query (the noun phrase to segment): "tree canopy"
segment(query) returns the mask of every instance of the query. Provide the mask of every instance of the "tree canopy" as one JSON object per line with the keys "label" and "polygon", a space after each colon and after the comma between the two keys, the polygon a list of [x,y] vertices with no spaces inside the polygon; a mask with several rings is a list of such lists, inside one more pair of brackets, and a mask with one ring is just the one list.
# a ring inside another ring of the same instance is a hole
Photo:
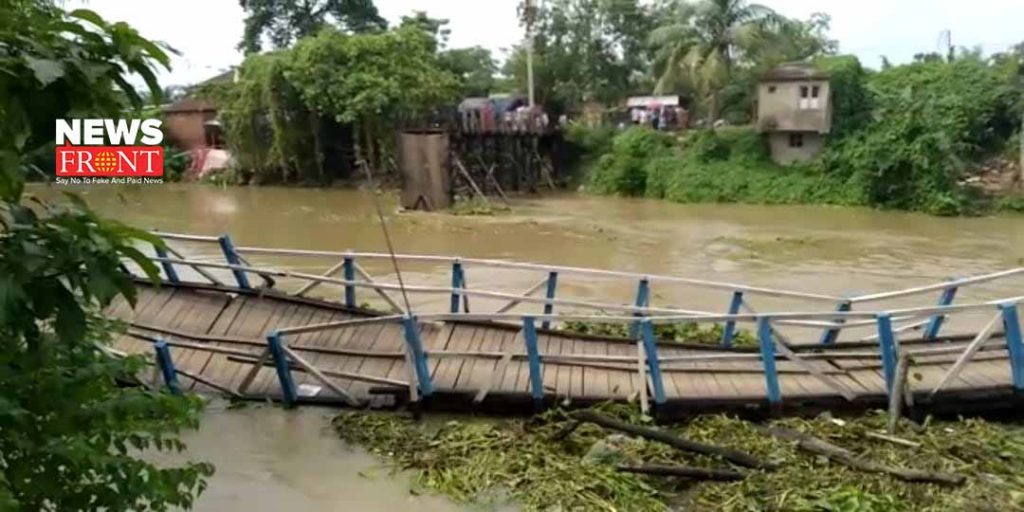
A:
{"label": "tree canopy", "polygon": [[335,169],[324,169],[322,142],[326,142],[325,130],[348,126],[360,140],[361,157],[379,166],[377,146],[384,144],[395,124],[429,115],[435,108],[455,102],[459,80],[439,62],[436,39],[419,24],[411,23],[387,31],[359,34],[350,34],[326,27],[316,35],[302,39],[292,48],[248,57],[241,67],[239,83],[229,85],[222,95],[221,114],[229,142],[244,168],[260,181],[325,181],[335,177],[346,177]]}
{"label": "tree canopy", "polygon": [[329,26],[342,30],[357,33],[384,30],[388,24],[379,14],[372,0],[239,0],[240,5],[246,13],[245,28],[239,47],[247,53],[260,52],[268,41],[272,48],[286,48],[303,37],[314,34],[321,29]]}

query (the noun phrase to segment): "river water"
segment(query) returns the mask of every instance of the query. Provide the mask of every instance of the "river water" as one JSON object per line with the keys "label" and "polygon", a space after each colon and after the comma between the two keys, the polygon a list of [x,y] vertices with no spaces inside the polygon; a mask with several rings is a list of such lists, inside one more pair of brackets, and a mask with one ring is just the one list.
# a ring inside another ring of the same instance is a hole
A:
{"label": "river water", "polygon": [[[951,277],[983,273],[1024,265],[1024,217],[940,218],[908,213],[811,206],[681,205],[658,201],[562,194],[515,200],[510,212],[492,216],[456,216],[432,213],[397,213],[395,196],[383,196],[385,213],[397,252],[473,256],[673,275],[839,295],[857,294],[932,283]],[[283,412],[272,408],[237,411],[218,410],[207,414],[201,431],[189,437],[195,453],[218,464],[218,473],[199,505],[199,510],[336,510],[456,510],[448,501],[409,496],[404,479],[363,479],[358,472],[373,466],[372,460],[326,434],[322,411]],[[355,190],[229,187],[171,184],[159,186],[77,188],[100,213],[140,227],[199,234],[231,233],[237,245],[333,250],[386,251],[370,194]],[[631,303],[636,282],[564,276],[559,282],[559,297],[571,296],[616,303]],[[653,304],[722,311],[728,303],[728,291],[654,286]],[[467,267],[468,286],[521,292],[544,274]],[[1021,278],[966,288],[957,297],[957,302],[1022,295]],[[407,283],[447,285],[451,271],[446,265],[406,263],[401,267]],[[252,256],[253,264],[320,273],[336,261]],[[832,306],[752,296],[752,304],[763,312]],[[395,277],[386,259],[362,262],[377,279],[393,282]],[[412,297],[417,310],[445,307],[447,296]],[[185,248],[190,255],[221,261],[218,247],[213,245]],[[891,306],[932,303],[934,296],[885,303]],[[980,320],[969,317],[949,323],[949,328],[964,327]],[[35,187],[36,194],[53,197],[60,190]],[[474,308],[486,310],[486,301],[475,301]],[[359,299],[374,302],[365,292]]]}

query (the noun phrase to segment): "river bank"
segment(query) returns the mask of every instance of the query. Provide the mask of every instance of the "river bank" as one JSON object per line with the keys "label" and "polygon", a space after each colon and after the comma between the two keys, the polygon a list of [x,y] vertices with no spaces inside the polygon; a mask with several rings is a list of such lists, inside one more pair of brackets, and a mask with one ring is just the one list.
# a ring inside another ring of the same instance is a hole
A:
{"label": "river bank", "polygon": [[1024,211],[1024,192],[1019,188],[1017,163],[994,154],[975,165],[960,162],[957,169],[941,180],[937,178],[925,185],[912,185],[893,178],[885,180],[854,166],[842,145],[827,150],[819,159],[807,163],[782,166],[771,161],[766,140],[750,127],[730,127],[713,130],[697,130],[677,138],[645,128],[633,128],[622,132],[580,128],[573,137],[584,151],[580,172],[584,189],[597,194],[646,197],[681,203],[725,203],[856,206],[915,211],[941,216],[977,216],[995,213]]}

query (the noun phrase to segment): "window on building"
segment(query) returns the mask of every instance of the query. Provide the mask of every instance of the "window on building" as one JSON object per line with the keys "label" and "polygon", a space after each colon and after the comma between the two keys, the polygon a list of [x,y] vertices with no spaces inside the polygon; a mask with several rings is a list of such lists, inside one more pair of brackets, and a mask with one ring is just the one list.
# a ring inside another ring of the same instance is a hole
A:
{"label": "window on building", "polygon": [[820,86],[813,86],[811,90],[811,97],[815,99],[819,97],[820,90]]}
{"label": "window on building", "polygon": [[808,86],[801,86],[800,89],[800,99],[804,99],[809,97],[809,90]]}
{"label": "window on building", "polygon": [[768,93],[775,93],[777,89],[776,86],[773,85],[768,87]]}
{"label": "window on building", "polygon": [[803,147],[803,133],[790,133],[789,136],[789,146],[792,148],[798,148]]}

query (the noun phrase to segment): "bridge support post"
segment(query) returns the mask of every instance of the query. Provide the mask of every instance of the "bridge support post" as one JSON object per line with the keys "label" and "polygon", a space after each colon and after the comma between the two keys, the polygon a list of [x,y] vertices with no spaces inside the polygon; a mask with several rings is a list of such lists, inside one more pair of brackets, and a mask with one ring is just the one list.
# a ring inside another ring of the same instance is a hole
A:
{"label": "bridge support post", "polygon": [[[180,282],[179,277],[172,263],[165,261],[161,261],[161,265],[163,269],[168,281],[175,284]],[[165,247],[158,244],[153,244],[154,250],[157,256],[163,260],[168,259],[168,253]]]}
{"label": "bridge support post", "polygon": [[[841,328],[831,328],[823,332],[820,340],[820,344],[827,345],[833,344],[837,341]],[[852,308],[852,302],[848,300],[843,301],[838,303],[836,309],[837,312],[849,312]],[[844,323],[845,319],[837,319],[837,323]]]}
{"label": "bridge support post", "polygon": [[1005,335],[1011,368],[1011,374],[1014,391],[1018,393],[1024,392],[1024,341],[1022,341],[1022,336],[1017,304],[1008,304],[999,305],[1002,312]]}
{"label": "bridge support post", "polygon": [[[652,392],[654,399],[656,405],[663,405],[666,401],[666,397],[657,346],[653,331],[653,327],[649,319],[645,319],[640,322],[643,341],[652,388]],[[647,383],[641,383],[642,386]]]}
{"label": "bridge support post", "polygon": [[[644,278],[639,281],[635,302],[635,306],[639,308],[644,307],[649,305],[650,284],[648,278]],[[639,334],[640,324],[642,322],[633,322],[630,327],[630,339],[637,339]],[[639,317],[645,316],[639,312],[634,312],[634,316]]]}
{"label": "bridge support post", "polygon": [[889,313],[879,313],[876,318],[878,330],[878,337],[880,348],[881,359],[886,386],[887,395],[891,395],[893,391],[893,386],[896,373],[898,342],[892,327],[891,316]]}
{"label": "bridge support post", "polygon": [[431,397],[433,390],[432,383],[426,357],[420,338],[418,326],[414,316],[410,315],[406,315],[403,320],[404,332],[404,338],[409,351],[412,356],[412,361],[418,384],[418,390],[421,397],[425,399]]}
{"label": "bridge support post", "polygon": [[450,313],[458,313],[460,308],[460,303],[462,295],[460,291],[465,285],[465,279],[464,270],[461,261],[457,259],[452,263],[452,273],[451,286],[453,290],[450,299]]}
{"label": "bridge support post", "polygon": [[297,399],[297,392],[292,375],[289,361],[283,347],[280,333],[276,331],[267,336],[268,348],[273,359],[281,388],[284,403],[286,407],[293,407]]}
{"label": "bridge support post", "polygon": [[[924,332],[923,338],[926,340],[936,340],[946,317],[942,314],[937,314],[930,317]],[[948,306],[952,304],[958,289],[958,286],[951,286],[943,290],[937,305],[940,306]]]}
{"label": "bridge support post", "polygon": [[171,356],[169,347],[165,340],[159,339],[154,345],[156,361],[166,386],[174,394],[181,394],[181,389],[177,379],[177,373]]}
{"label": "bridge support post", "polygon": [[531,316],[523,316],[523,335],[526,348],[530,374],[529,375],[531,394],[535,407],[540,408],[543,404],[544,394],[541,361],[538,347],[537,334],[535,324],[535,319]]}
{"label": "bridge support post", "polygon": [[353,308],[357,307],[356,300],[356,291],[355,287],[351,282],[355,280],[355,265],[353,257],[346,255],[343,259],[343,277],[348,283],[344,285],[344,293],[345,305],[350,308]]}
{"label": "bridge support post", "polygon": [[775,358],[776,357],[770,317],[758,317],[757,324],[758,337],[762,361],[766,384],[766,393],[770,408],[774,411],[781,407],[782,398]]}
{"label": "bridge support post", "polygon": [[[550,315],[553,313],[554,305],[551,301],[555,298],[558,278],[558,273],[554,271],[549,272],[546,288],[546,292],[545,296],[548,301],[544,305],[543,311],[544,315]],[[550,328],[550,321],[546,319],[542,323],[542,329],[546,330]]]}
{"label": "bridge support post", "polygon": [[[736,325],[736,321],[731,319],[725,322],[723,330],[722,343],[724,347],[731,347],[735,335]],[[743,302],[744,296],[742,291],[733,291],[732,298],[729,306],[728,313],[730,315],[735,315],[739,313]]]}
{"label": "bridge support post", "polygon": [[[228,264],[233,265],[242,265],[241,260],[237,252],[234,247],[232,240],[229,235],[221,235],[218,240]],[[250,289],[250,285],[247,274],[243,271],[239,269],[232,269],[233,274],[240,289]]]}

